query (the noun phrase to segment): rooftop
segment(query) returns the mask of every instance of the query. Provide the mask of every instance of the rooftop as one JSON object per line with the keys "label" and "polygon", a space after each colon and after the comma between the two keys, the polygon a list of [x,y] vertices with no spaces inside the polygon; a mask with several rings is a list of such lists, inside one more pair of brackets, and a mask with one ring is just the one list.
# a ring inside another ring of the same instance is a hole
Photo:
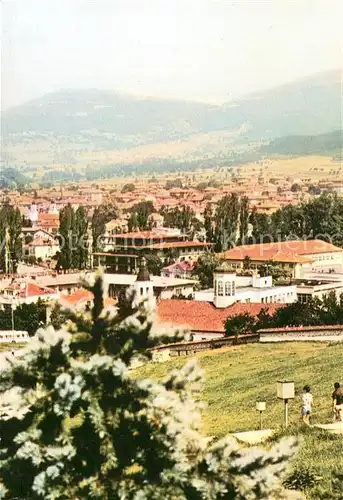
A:
{"label": "rooftop", "polygon": [[224,333],[224,322],[228,317],[246,313],[256,316],[264,309],[270,314],[272,314],[283,305],[279,304],[266,304],[252,303],[248,304],[236,303],[224,309],[218,309],[213,304],[203,301],[181,300],[175,300],[169,299],[159,301],[157,307],[157,312],[160,323],[167,323],[182,326],[193,331],[198,331],[214,333]]}
{"label": "rooftop", "polygon": [[10,292],[14,296],[19,298],[36,297],[46,297],[50,295],[54,295],[56,291],[47,287],[40,286],[35,283],[22,281],[18,281],[10,284],[4,288],[3,292]]}
{"label": "rooftop", "polygon": [[262,261],[269,260],[277,262],[302,263],[312,262],[312,259],[308,256],[322,253],[343,252],[341,248],[321,240],[297,240],[293,241],[275,242],[261,244],[245,245],[235,247],[222,253],[220,256],[226,260],[242,260],[247,256],[253,261]]}
{"label": "rooftop", "polygon": [[[60,300],[63,305],[76,307],[79,306],[83,306],[87,304],[87,302],[92,302],[94,298],[94,294],[88,290],[82,289],[78,289],[73,293],[69,295],[65,296],[61,296]],[[116,301],[112,298],[107,297],[105,300],[105,306],[115,305]]]}

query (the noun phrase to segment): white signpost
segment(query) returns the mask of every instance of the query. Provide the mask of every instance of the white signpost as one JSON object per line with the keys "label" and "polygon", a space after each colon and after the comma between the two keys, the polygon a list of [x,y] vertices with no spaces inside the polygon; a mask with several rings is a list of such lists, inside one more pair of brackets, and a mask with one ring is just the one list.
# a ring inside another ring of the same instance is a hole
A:
{"label": "white signpost", "polygon": [[266,402],[259,401],[257,402],[256,403],[256,410],[260,412],[260,430],[262,430],[262,414],[266,409]]}
{"label": "white signpost", "polygon": [[280,399],[284,400],[284,425],[287,429],[288,423],[288,400],[290,399],[294,399],[295,395],[294,381],[278,381],[277,384],[277,397]]}

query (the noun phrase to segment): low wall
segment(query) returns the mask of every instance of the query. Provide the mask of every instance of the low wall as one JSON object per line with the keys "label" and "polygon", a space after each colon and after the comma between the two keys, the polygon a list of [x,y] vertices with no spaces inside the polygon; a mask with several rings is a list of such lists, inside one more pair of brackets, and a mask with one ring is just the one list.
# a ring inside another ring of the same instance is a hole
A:
{"label": "low wall", "polygon": [[205,350],[217,349],[222,347],[229,346],[239,345],[251,343],[257,343],[260,337],[256,334],[248,334],[246,335],[241,335],[237,337],[225,337],[218,339],[207,340],[188,342],[184,342],[176,343],[160,346],[153,348],[153,352],[154,351],[168,350],[170,356],[192,355],[193,354]]}
{"label": "low wall", "polygon": [[326,326],[312,326],[300,327],[280,328],[259,330],[258,333],[260,338],[260,342],[270,342],[301,341],[334,341],[343,342],[343,325],[328,325]]}

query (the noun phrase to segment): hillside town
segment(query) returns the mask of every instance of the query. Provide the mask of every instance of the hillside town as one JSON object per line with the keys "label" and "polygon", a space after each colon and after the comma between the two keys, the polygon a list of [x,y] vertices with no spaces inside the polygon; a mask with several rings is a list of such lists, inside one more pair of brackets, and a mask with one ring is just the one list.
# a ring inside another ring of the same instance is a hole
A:
{"label": "hillside town", "polygon": [[[162,179],[151,182],[143,179],[133,184],[121,184],[114,189],[106,184],[95,187],[75,185],[35,190],[34,195],[5,190],[1,207],[3,248],[1,255],[1,308],[44,300],[50,312],[55,301],[79,307],[89,303],[89,295],[80,285],[82,275],[92,276],[100,267],[103,271],[108,295],[115,306],[123,290],[132,287],[142,290],[137,284],[143,274],[147,285],[143,287],[156,301],[159,320],[187,326],[190,330],[193,341],[225,336],[224,322],[230,316],[248,314],[255,316],[262,310],[296,302],[304,304],[333,292],[338,299],[343,291],[343,250],[333,229],[314,238],[323,221],[315,227],[315,210],[319,211],[322,204],[336,205],[338,213],[343,203],[333,187],[323,186],[314,194],[304,182],[254,184],[232,183],[219,187],[187,186],[185,179],[167,180]],[[312,211],[308,227],[298,227],[298,235],[293,229],[294,221],[301,211]],[[275,232],[274,219],[277,231],[282,223],[284,233]]]}

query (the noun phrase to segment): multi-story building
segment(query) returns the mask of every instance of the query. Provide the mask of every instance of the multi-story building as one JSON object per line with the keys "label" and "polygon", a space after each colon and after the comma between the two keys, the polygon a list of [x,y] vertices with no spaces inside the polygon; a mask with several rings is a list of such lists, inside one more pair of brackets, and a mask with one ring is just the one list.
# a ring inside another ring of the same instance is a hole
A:
{"label": "multi-story building", "polygon": [[273,285],[271,276],[261,277],[257,275],[247,276],[239,276],[232,272],[231,267],[224,263],[217,268],[214,273],[214,287],[211,289],[198,291],[194,293],[194,300],[212,302],[218,308],[224,308],[236,303],[259,303],[263,304],[274,303],[291,303],[297,301],[297,288],[296,284],[279,285],[275,286]]}
{"label": "multi-story building", "polygon": [[134,273],[138,271],[142,256],[155,255],[167,261],[172,259],[177,260],[183,260],[196,261],[200,255],[210,248],[211,244],[204,242],[187,240],[187,236],[183,234],[178,230],[167,228],[159,228],[154,230],[148,231],[125,233],[113,235],[113,249],[108,252],[97,252],[93,254],[93,259],[94,265],[101,265],[105,268],[107,272],[128,273]]}
{"label": "multi-story building", "polygon": [[325,269],[341,267],[343,264],[343,249],[324,241],[318,240],[303,240],[276,242],[238,246],[222,253],[221,258],[232,265],[238,268],[242,268],[246,259],[249,258],[250,267],[256,270],[259,266],[270,262],[279,265],[290,272],[293,278],[300,278],[306,273],[316,269]]}

